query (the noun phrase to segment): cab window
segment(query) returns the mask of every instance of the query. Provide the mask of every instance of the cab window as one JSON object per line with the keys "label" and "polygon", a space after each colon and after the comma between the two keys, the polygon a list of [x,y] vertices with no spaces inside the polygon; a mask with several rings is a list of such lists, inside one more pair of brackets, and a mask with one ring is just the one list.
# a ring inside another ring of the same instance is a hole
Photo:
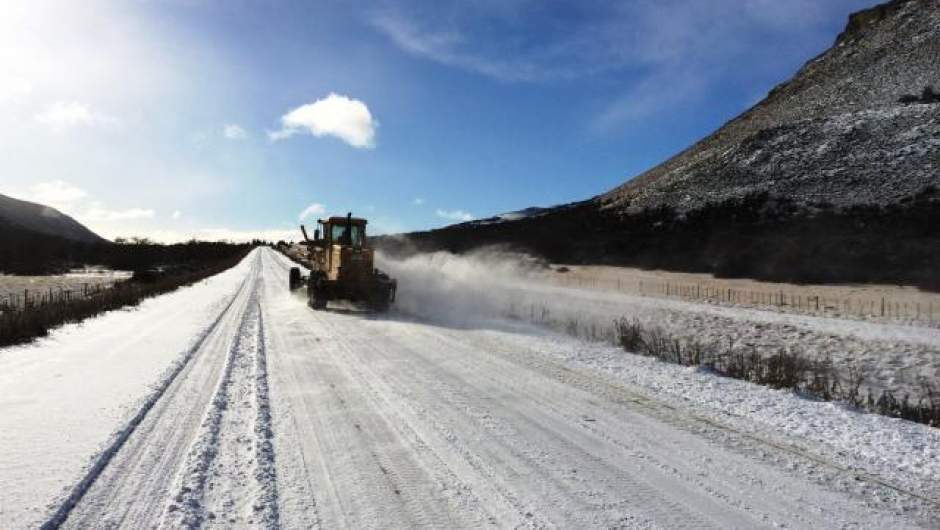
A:
{"label": "cab window", "polygon": [[361,226],[353,224],[349,226],[349,231],[347,234],[347,225],[343,224],[336,224],[331,226],[331,239],[334,244],[349,245],[357,247],[361,247],[363,243],[362,239],[363,233]]}

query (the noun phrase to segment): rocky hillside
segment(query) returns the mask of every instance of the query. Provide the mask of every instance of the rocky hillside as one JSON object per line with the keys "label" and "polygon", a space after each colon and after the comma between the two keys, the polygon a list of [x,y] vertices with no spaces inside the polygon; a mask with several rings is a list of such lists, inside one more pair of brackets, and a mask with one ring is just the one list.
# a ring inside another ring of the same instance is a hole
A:
{"label": "rocky hillside", "polygon": [[[847,26],[831,49],[806,64],[793,79],[774,88],[765,100],[677,156],[598,198],[603,208],[630,212],[667,205],[686,212],[763,191],[805,205],[887,205],[904,201],[931,185],[940,186],[940,0],[896,0],[852,15]],[[925,88],[936,85],[937,95]]]}
{"label": "rocky hillside", "polygon": [[0,232],[6,233],[19,232],[29,232],[58,237],[67,240],[85,243],[101,243],[105,240],[72,218],[50,207],[5,196],[0,194]]}

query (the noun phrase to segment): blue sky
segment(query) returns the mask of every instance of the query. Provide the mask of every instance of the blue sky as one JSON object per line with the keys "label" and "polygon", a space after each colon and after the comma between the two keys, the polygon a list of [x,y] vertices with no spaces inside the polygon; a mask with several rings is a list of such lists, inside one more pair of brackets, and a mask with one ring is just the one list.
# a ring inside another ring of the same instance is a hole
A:
{"label": "blue sky", "polygon": [[624,2],[491,0],[468,2],[213,1],[12,1],[0,10],[0,193],[51,203],[107,237],[140,235],[167,241],[191,238],[295,237],[299,217],[352,211],[372,219],[373,230],[389,232],[422,229],[528,207],[581,200],[606,191],[675,154],[752,105],[834,41],[849,13],[876,3],[870,0],[641,0]]}

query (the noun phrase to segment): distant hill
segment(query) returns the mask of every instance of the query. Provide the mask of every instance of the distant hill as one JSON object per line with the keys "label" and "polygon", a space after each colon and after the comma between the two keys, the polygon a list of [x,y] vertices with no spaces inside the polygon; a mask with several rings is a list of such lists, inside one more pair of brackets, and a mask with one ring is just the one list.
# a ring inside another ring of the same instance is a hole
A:
{"label": "distant hill", "polygon": [[105,240],[72,218],[53,208],[39,204],[16,199],[0,194],[0,232],[7,234],[15,232],[31,232],[83,243],[105,243]]}
{"label": "distant hill", "polygon": [[895,0],[851,15],[846,28],[829,50],[808,62],[792,79],[774,88],[763,101],[678,155],[610,191],[592,199],[555,208],[532,210],[536,215],[506,216],[379,240],[387,252],[398,253],[444,249],[459,252],[486,245],[506,245],[565,263],[604,263],[796,282],[893,282],[940,288],[940,127],[940,0]]}

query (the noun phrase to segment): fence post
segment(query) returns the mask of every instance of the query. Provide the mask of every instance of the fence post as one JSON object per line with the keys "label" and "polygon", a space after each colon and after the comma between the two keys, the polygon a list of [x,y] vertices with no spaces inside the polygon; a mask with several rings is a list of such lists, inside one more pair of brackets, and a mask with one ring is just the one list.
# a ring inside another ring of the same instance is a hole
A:
{"label": "fence post", "polygon": [[884,317],[885,315],[885,299],[883,296],[881,299],[881,316]]}

